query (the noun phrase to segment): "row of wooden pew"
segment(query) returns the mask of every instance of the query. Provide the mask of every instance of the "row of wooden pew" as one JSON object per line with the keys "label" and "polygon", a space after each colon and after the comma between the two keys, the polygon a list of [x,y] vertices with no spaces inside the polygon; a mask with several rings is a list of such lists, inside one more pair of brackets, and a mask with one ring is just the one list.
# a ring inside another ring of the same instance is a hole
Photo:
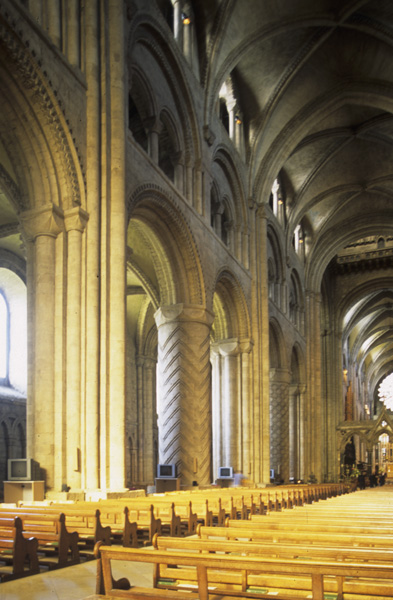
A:
{"label": "row of wooden pew", "polygon": [[[145,598],[180,600],[196,598],[200,600],[216,600],[223,598],[258,598],[268,596],[283,600],[295,599],[333,600],[388,600],[393,598],[393,489],[388,486],[383,490],[379,488],[336,497],[279,511],[269,510],[255,514],[250,511],[244,520],[226,517],[224,525],[208,526],[200,524],[197,528],[197,535],[185,537],[154,536],[153,547],[129,549],[98,544],[96,550],[98,556],[99,584],[95,598],[126,598],[138,600]],[[113,578],[112,566],[117,560],[153,563],[152,588],[133,587],[125,578],[118,582]]]}
{"label": "row of wooden pew", "polygon": [[94,502],[73,502],[59,503],[55,502],[31,503],[21,502],[19,506],[0,504],[0,581],[33,574],[43,570],[77,564],[81,558],[92,558],[94,554],[94,545],[98,542],[136,548],[152,544],[153,536],[181,537],[195,535],[198,526],[211,527],[223,526],[226,519],[246,519],[250,515],[263,514],[313,502],[344,493],[340,485],[324,485],[252,490],[242,488],[218,489],[146,496]]}

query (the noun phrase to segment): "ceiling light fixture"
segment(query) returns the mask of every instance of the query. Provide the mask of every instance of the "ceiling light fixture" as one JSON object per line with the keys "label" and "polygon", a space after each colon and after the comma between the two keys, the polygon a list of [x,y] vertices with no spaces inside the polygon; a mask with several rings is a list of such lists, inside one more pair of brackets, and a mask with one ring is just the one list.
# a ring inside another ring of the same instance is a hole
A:
{"label": "ceiling light fixture", "polygon": [[190,25],[191,21],[190,17],[185,13],[182,13],[182,19],[183,25]]}

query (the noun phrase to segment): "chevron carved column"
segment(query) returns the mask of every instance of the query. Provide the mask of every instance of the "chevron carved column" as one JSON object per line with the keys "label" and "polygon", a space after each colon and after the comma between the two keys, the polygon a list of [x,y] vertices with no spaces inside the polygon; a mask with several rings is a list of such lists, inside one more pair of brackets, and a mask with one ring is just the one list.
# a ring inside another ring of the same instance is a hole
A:
{"label": "chevron carved column", "polygon": [[195,479],[201,484],[211,482],[211,404],[210,331],[214,316],[201,306],[177,304],[160,308],[155,315],[158,332],[157,405],[159,434],[159,462],[169,464],[175,463],[183,484],[188,485]]}
{"label": "chevron carved column", "polygon": [[277,475],[287,483],[289,479],[289,395],[290,373],[284,369],[272,368],[270,372],[270,455],[271,465]]}

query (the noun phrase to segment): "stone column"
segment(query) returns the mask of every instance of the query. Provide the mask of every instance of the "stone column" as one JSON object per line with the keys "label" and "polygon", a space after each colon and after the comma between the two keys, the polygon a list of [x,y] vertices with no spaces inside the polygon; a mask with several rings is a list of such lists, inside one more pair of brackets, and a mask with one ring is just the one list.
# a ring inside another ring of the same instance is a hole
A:
{"label": "stone column", "polygon": [[222,460],[222,435],[221,431],[222,423],[222,416],[221,395],[222,397],[221,384],[222,379],[221,370],[221,356],[219,350],[219,344],[212,344],[211,349],[212,379],[212,452],[213,480],[215,481],[218,476],[218,468],[223,464]]}
{"label": "stone column", "polygon": [[55,290],[56,238],[63,226],[61,211],[51,204],[25,212],[20,215],[21,224],[28,243],[33,243],[31,255],[34,264],[32,280],[34,292],[33,304],[35,312],[29,314],[33,321],[34,340],[29,346],[28,364],[32,375],[31,397],[28,401],[27,422],[27,454],[39,462],[46,475],[46,483],[49,488],[53,488],[54,476],[54,377],[56,360],[55,351]]}
{"label": "stone column", "polygon": [[[267,249],[267,216],[265,206],[259,206],[256,212],[256,218],[250,217],[250,223],[253,228],[251,235],[253,242],[254,251],[251,256],[251,271],[254,277],[252,304],[252,321],[255,325],[253,329],[253,335],[255,340],[254,363],[254,382],[253,425],[253,449],[252,453],[253,459],[253,477],[255,481],[267,483],[270,481],[270,431],[269,402],[270,394],[269,367],[269,309],[267,260],[265,260]],[[253,207],[252,197],[249,204]]]}
{"label": "stone column", "polygon": [[176,463],[183,484],[190,484],[195,479],[200,483],[209,483],[211,476],[211,406],[210,393],[211,388],[210,355],[210,331],[214,316],[202,306],[177,304],[160,308],[155,315],[158,332],[158,347],[157,400],[159,435],[159,459],[161,463]]}
{"label": "stone column", "polygon": [[178,0],[173,1],[174,19],[174,37],[181,47],[182,44],[183,33],[182,28],[183,30],[181,11],[181,2]]}
{"label": "stone column", "polygon": [[251,368],[251,358],[252,344],[251,340],[241,340],[240,344],[241,360],[241,405],[240,412],[242,425],[238,442],[239,446],[240,465],[238,465],[243,474],[250,478],[252,473],[251,460],[252,455],[251,442],[252,438],[251,433],[252,424],[250,394],[251,390],[250,388],[252,379],[250,370]]}
{"label": "stone column", "polygon": [[66,293],[67,297],[66,320],[67,333],[66,342],[66,418],[67,436],[66,445],[67,467],[67,485],[74,489],[81,489],[82,453],[81,419],[83,414],[81,398],[82,389],[81,382],[81,313],[82,283],[82,235],[89,216],[78,206],[65,212],[64,221],[67,234],[67,284]]}
{"label": "stone column", "polygon": [[298,384],[294,385],[290,385],[289,390],[289,478],[295,480],[299,478],[299,475],[297,471],[298,459],[298,433],[299,435],[298,426]]}
{"label": "stone column", "polygon": [[156,360],[147,356],[139,355],[136,359],[137,395],[137,413],[135,427],[137,434],[137,461],[138,469],[137,478],[133,478],[135,482],[143,483],[153,485],[155,476],[154,467],[154,427],[156,423],[155,378]]}
{"label": "stone column", "polygon": [[275,471],[276,476],[278,475],[287,483],[289,479],[289,391],[290,373],[284,369],[270,369],[271,382],[270,389],[270,436],[271,458],[271,466]]}
{"label": "stone column", "polygon": [[160,124],[154,119],[150,119],[145,121],[148,131],[148,153],[151,158],[156,165],[159,161],[159,144]]}
{"label": "stone column", "polygon": [[145,357],[144,364],[144,403],[143,407],[144,411],[144,440],[143,447],[139,450],[143,455],[143,482],[152,484],[154,483],[155,469],[154,440],[154,429],[156,426],[157,417],[156,416],[156,368],[157,362],[154,358]]}
{"label": "stone column", "polygon": [[203,176],[202,161],[199,159],[194,162],[195,174],[195,182],[193,198],[193,206],[200,215],[204,215],[205,213],[204,193],[203,180]]}
{"label": "stone column", "polygon": [[238,401],[238,384],[239,362],[239,343],[237,339],[220,342],[219,349],[222,359],[222,412],[221,416],[222,420],[222,440],[223,444],[222,448],[223,466],[231,466],[236,469],[240,469],[237,438],[240,424],[239,420],[238,407],[240,403]]}
{"label": "stone column", "polygon": [[99,8],[96,2],[88,0],[85,4],[85,73],[87,84],[86,158],[86,207],[89,214],[89,220],[84,236],[86,258],[85,269],[85,295],[83,301],[85,309],[84,321],[82,330],[85,373],[85,439],[88,445],[88,450],[85,454],[85,484],[87,489],[97,489],[99,485],[99,417],[100,395],[100,282],[102,273],[100,267],[100,213],[101,209],[100,172],[101,150],[100,141],[101,124],[100,85],[99,76],[100,48],[98,40]]}
{"label": "stone column", "polygon": [[299,433],[298,442],[298,478],[303,481],[305,480],[305,429],[304,425],[305,417],[304,411],[305,399],[305,394],[306,388],[303,384],[301,387],[300,385],[299,406],[299,420],[298,435]]}
{"label": "stone column", "polygon": [[134,424],[138,441],[138,447],[137,474],[131,471],[131,477],[133,482],[142,482],[142,478],[140,474],[144,472],[143,465],[144,448],[146,437],[145,435],[144,422],[144,366],[145,358],[141,355],[137,357],[135,362],[136,366],[136,414],[133,418],[137,421]]}
{"label": "stone column", "polygon": [[52,0],[52,2],[47,3],[47,7],[48,15],[47,14],[48,22],[48,33],[54,43],[59,50],[61,50],[61,9],[59,0]]}
{"label": "stone column", "polygon": [[102,249],[102,259],[106,276],[106,290],[101,289],[106,300],[104,308],[107,312],[106,319],[106,330],[102,332],[102,343],[105,347],[105,391],[100,404],[105,404],[107,421],[104,430],[105,438],[101,437],[101,465],[106,465],[105,473],[101,472],[102,483],[112,490],[123,490],[125,483],[125,431],[126,347],[126,219],[125,185],[126,169],[125,161],[126,151],[126,115],[124,87],[125,58],[124,37],[118,34],[124,29],[123,4],[115,0],[108,0],[108,39],[110,39],[108,69],[110,76],[106,92],[110,95],[111,108],[108,138],[111,166],[107,184],[110,196],[106,199],[107,207],[105,232],[108,236],[108,247]]}
{"label": "stone column", "polygon": [[307,319],[307,391],[307,401],[305,409],[306,428],[305,433],[306,446],[305,451],[305,476],[308,477],[312,472],[321,482],[322,468],[322,416],[321,393],[321,338],[320,315],[320,295],[309,291],[306,296],[307,307],[306,311]]}
{"label": "stone column", "polygon": [[68,0],[67,4],[66,19],[66,54],[69,61],[73,66],[80,66],[80,32],[79,25],[80,21],[79,10],[79,0]]}

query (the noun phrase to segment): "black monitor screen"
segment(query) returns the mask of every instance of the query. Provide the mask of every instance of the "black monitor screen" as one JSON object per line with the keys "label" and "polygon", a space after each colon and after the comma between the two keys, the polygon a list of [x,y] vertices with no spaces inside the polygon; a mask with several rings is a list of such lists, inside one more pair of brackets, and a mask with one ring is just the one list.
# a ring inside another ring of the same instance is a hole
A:
{"label": "black monitor screen", "polygon": [[25,478],[27,475],[27,464],[26,460],[22,460],[18,461],[14,460],[11,464],[11,475],[14,479],[16,477]]}
{"label": "black monitor screen", "polygon": [[172,465],[160,465],[159,473],[161,477],[173,477],[174,475],[174,470]]}

